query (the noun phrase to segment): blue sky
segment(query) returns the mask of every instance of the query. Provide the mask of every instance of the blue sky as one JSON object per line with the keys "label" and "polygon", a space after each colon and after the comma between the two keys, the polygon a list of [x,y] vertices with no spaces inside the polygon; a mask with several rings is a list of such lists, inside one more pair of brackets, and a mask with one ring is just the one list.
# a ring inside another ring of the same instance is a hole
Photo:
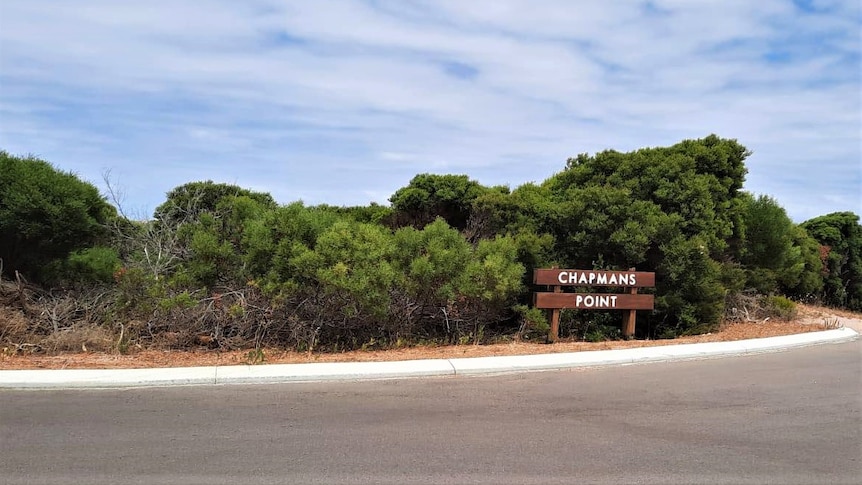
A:
{"label": "blue sky", "polygon": [[186,182],[209,179],[271,193],[281,204],[301,199],[309,204],[361,205],[382,202],[419,172],[466,174],[486,185],[540,182],[563,168],[568,157],[610,148],[626,151],[648,146],[664,146],[713,133],[738,140],[751,150],[746,190],[775,197],[796,222],[834,211],[862,212],[862,71],[862,14],[858,0],[655,0],[651,1],[559,0],[333,0],[329,1],[223,0],[3,0],[0,4],[0,148],[17,155],[34,154],[103,188],[104,171],[122,191],[125,211],[146,218],[169,190]]}

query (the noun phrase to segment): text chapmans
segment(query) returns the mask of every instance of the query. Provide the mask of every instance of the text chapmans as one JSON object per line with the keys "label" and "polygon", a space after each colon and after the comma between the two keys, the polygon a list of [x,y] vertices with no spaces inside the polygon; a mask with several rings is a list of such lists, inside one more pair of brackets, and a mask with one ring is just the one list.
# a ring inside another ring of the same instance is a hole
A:
{"label": "text chapmans", "polygon": [[587,286],[598,285],[627,286],[637,286],[637,277],[636,273],[617,272],[589,272],[567,271],[561,271],[557,277],[560,284],[568,285],[575,284]]}

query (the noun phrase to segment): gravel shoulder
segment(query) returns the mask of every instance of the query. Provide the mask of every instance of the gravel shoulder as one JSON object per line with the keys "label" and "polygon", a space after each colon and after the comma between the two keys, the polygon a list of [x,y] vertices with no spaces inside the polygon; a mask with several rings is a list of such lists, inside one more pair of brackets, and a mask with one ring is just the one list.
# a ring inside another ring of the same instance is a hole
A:
{"label": "gravel shoulder", "polygon": [[396,361],[426,359],[440,359],[577,352],[740,340],[778,336],[825,330],[834,325],[848,327],[862,333],[862,314],[814,306],[799,305],[799,316],[791,322],[771,321],[726,324],[719,332],[670,340],[643,340],[598,342],[562,341],[552,345],[524,341],[482,345],[444,346],[418,346],[384,350],[356,351],[340,353],[302,353],[263,348],[263,362],[256,362],[248,350],[229,351],[203,350],[186,351],[144,350],[125,355],[96,352],[83,352],[54,355],[34,354],[13,354],[4,349],[0,354],[0,369],[85,369],[187,367],[236,365],[254,363],[270,364],[336,362]]}

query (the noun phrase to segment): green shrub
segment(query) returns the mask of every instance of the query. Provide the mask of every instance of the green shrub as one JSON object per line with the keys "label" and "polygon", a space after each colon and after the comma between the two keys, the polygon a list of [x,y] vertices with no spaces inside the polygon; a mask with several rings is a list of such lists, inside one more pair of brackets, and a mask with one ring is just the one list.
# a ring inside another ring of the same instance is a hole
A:
{"label": "green shrub", "polygon": [[498,237],[492,240],[482,240],[471,254],[470,261],[463,269],[458,288],[460,294],[483,301],[496,303],[504,306],[522,291],[522,284],[521,280],[525,270],[524,266],[517,262],[518,248],[514,240],[510,237]]}
{"label": "green shrub", "polygon": [[588,342],[600,342],[614,340],[619,340],[621,337],[621,332],[620,327],[604,325],[599,325],[591,328],[587,331],[583,339]]}
{"label": "green shrub", "polygon": [[797,315],[797,311],[796,304],[788,298],[781,296],[767,296],[764,303],[769,316],[781,320],[793,320]]}
{"label": "green shrub", "polygon": [[546,337],[550,328],[549,323],[546,317],[546,311],[526,305],[519,304],[514,306],[513,309],[519,319],[520,324],[519,329],[518,336],[526,340],[538,339]]}
{"label": "green shrub", "polygon": [[184,291],[179,293],[159,300],[158,303],[158,308],[163,311],[168,311],[174,309],[186,309],[194,307],[198,304],[198,300],[187,291]]}
{"label": "green shrub", "polygon": [[157,307],[158,300],[166,295],[164,283],[153,275],[139,268],[120,268],[114,276],[119,292],[116,302],[117,309],[126,316],[132,318],[148,318]]}
{"label": "green shrub", "polygon": [[394,242],[391,232],[387,229],[378,225],[345,221],[336,223],[320,236],[313,250],[319,256],[314,259],[317,267],[305,269],[313,274],[315,279],[325,292],[340,292],[345,297],[354,302],[356,306],[344,306],[341,310],[356,313],[347,315],[359,318],[366,317],[384,320],[389,310],[391,288],[400,280],[391,264]]}
{"label": "green shrub", "polygon": [[112,248],[102,247],[94,247],[73,252],[68,256],[63,273],[66,279],[88,282],[93,282],[108,283],[112,281],[115,273],[121,266],[121,262],[118,254],[116,250]]}
{"label": "green shrub", "polygon": [[619,340],[621,336],[621,326],[622,312],[616,311],[570,310],[561,310],[560,315],[560,335],[573,337],[582,340],[593,342],[612,340]]}
{"label": "green shrub", "polygon": [[395,265],[405,276],[405,290],[417,301],[439,307],[443,307],[457,295],[459,279],[470,260],[470,246],[464,238],[444,221],[439,218],[421,230],[410,228],[399,229],[395,234],[397,250],[395,254]]}

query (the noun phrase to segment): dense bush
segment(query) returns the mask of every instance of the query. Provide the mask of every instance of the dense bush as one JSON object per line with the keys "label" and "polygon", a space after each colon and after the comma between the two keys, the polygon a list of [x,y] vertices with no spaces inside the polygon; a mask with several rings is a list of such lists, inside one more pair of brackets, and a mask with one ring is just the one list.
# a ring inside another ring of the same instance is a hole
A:
{"label": "dense bush", "polygon": [[117,251],[112,248],[98,246],[75,251],[70,254],[62,267],[61,274],[65,275],[66,279],[85,283],[89,282],[110,283],[114,277],[115,273],[121,268],[122,264]]}
{"label": "dense bush", "polygon": [[731,257],[732,240],[740,238],[739,229],[743,217],[741,189],[746,171],[744,161],[749,152],[734,140],[721,139],[713,135],[700,140],[688,140],[668,148],[652,148],[623,153],[610,150],[592,156],[581,155],[568,161],[567,168],[544,183],[556,208],[556,215],[544,218],[551,223],[539,231],[553,233],[560,265],[568,267],[597,267],[623,269],[632,267],[657,273],[656,312],[647,319],[644,325],[653,335],[667,337],[713,329],[719,322],[722,314],[727,272],[722,272],[721,263]]}
{"label": "dense bush", "polygon": [[[406,227],[394,231],[378,223],[362,222],[350,212],[326,206],[306,207],[300,202],[272,209],[244,196],[226,196],[211,209],[196,212],[194,219],[174,220],[179,249],[176,263],[161,275],[139,270],[123,272],[119,280],[123,318],[148,321],[147,329],[157,328],[160,334],[182,335],[181,343],[202,339],[224,345],[241,335],[254,335],[254,342],[268,342],[308,350],[316,348],[340,349],[423,340],[453,342],[478,341],[491,332],[505,331],[494,326],[514,319],[513,302],[523,291],[524,266],[518,262],[520,246],[512,237],[497,237],[472,244],[440,218],[420,229]],[[244,317],[231,324],[218,320],[213,294],[220,303],[232,299],[264,298],[266,311],[261,318],[241,303],[235,313]],[[178,305],[178,300],[187,303],[191,295],[195,303]]]}
{"label": "dense bush", "polygon": [[[0,254],[7,273],[15,269],[37,281],[66,286],[74,292],[39,298],[54,310],[37,311],[19,302],[12,310],[38,320],[37,331],[1,330],[6,339],[29,335],[47,337],[74,327],[99,326],[87,339],[56,340],[50,348],[113,343],[120,352],[146,346],[239,348],[271,345],[308,351],[397,346],[421,342],[480,343],[500,338],[540,339],[549,329],[545,313],[531,307],[532,270],[552,267],[655,271],[655,309],[638,315],[638,335],[665,338],[711,331],[723,320],[792,319],[795,299],[820,299],[831,305],[862,308],[862,231],[855,213],[835,213],[796,226],[774,199],[742,192],[748,151],[738,142],[714,136],[625,153],[610,150],[569,159],[564,169],[541,183],[528,183],[516,188],[486,187],[464,175],[418,175],[391,196],[392,208],[373,204],[366,207],[307,206],[300,202],[279,206],[270,195],[212,181],[192,182],[173,189],[148,222],[117,217],[94,187],[35,158],[16,158],[0,151]],[[622,312],[563,311],[561,321],[562,336],[587,340],[619,339]],[[20,301],[17,287],[4,301]]]}
{"label": "dense bush", "polygon": [[822,298],[826,304],[862,311],[862,226],[858,215],[850,212],[839,212],[818,217],[805,222],[801,225],[821,246],[821,256],[824,266],[823,270],[824,284]]}
{"label": "dense bush", "polygon": [[[522,290],[521,281],[524,269],[517,261],[517,247],[512,239],[503,237],[482,242],[476,247],[470,246],[457,231],[440,219],[420,230],[408,227],[394,232],[380,225],[343,220],[325,226],[319,233],[300,231],[276,240],[271,266],[273,270],[262,276],[262,284],[294,309],[290,317],[302,329],[306,346],[350,347],[369,342],[384,344],[407,340],[428,339],[457,342],[464,338],[477,339],[481,329],[498,322],[510,309],[512,299]],[[322,214],[313,209],[304,209],[307,224]]]}
{"label": "dense bush", "polygon": [[52,273],[59,267],[58,263],[74,251],[84,249],[104,241],[107,235],[104,224],[115,215],[114,209],[106,202],[93,185],[83,181],[73,174],[60,171],[47,162],[34,157],[16,157],[0,150],[0,257],[6,275],[18,270],[31,280],[45,282],[64,276]]}

